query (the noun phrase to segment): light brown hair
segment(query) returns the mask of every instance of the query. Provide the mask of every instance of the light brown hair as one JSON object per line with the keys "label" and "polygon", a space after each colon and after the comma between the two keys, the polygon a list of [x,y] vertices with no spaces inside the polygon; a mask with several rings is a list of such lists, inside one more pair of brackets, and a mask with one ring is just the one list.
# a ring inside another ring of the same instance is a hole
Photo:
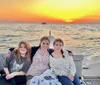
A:
{"label": "light brown hair", "polygon": [[[50,38],[49,40],[48,36],[45,36],[40,39],[40,43],[41,45],[41,42],[45,40],[49,41],[50,44]],[[38,46],[42,47],[40,45]]]}
{"label": "light brown hair", "polygon": [[[56,38],[53,43],[54,46],[56,42],[58,42],[62,43],[63,47],[64,45],[64,43],[62,39],[58,38]],[[62,50],[61,48],[61,52],[63,56],[63,59],[65,57],[64,54],[63,48]]]}
{"label": "light brown hair", "polygon": [[30,60],[31,48],[31,47],[30,43],[25,41],[21,41],[18,45],[18,48],[14,49],[14,53],[15,53],[17,57],[21,57],[21,55],[19,51],[21,44],[24,44],[26,49],[27,49],[26,55],[26,59],[29,60]]}
{"label": "light brown hair", "polygon": [[64,44],[64,43],[62,39],[58,38],[56,38],[53,43],[54,46],[56,42],[58,42],[62,43],[63,46]]}

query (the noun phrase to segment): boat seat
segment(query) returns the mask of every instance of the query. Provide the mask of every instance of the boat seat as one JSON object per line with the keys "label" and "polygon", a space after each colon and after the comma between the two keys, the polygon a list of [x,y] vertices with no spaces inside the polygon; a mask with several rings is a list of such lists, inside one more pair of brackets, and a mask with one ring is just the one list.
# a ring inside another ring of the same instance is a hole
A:
{"label": "boat seat", "polygon": [[7,57],[6,53],[0,53],[0,73],[1,75],[4,74],[3,67],[5,65],[6,61],[6,57]]}
{"label": "boat seat", "polygon": [[73,59],[75,63],[76,67],[76,74],[80,77],[78,78],[82,78],[82,67],[83,55],[73,55]]}

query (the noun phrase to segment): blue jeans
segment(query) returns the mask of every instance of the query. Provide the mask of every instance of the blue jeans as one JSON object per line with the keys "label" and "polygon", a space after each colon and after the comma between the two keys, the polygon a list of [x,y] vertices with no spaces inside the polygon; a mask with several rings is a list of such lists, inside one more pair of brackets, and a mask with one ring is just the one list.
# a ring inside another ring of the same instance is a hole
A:
{"label": "blue jeans", "polygon": [[78,79],[77,75],[74,76],[74,81],[72,81],[66,76],[58,76],[58,78],[62,85],[81,85],[79,78]]}

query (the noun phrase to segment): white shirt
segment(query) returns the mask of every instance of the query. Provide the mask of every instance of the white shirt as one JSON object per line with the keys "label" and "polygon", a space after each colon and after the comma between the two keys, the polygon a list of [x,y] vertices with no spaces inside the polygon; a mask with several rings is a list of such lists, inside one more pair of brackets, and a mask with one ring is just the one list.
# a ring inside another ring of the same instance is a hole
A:
{"label": "white shirt", "polygon": [[73,60],[72,56],[69,56],[67,51],[65,51],[64,54],[65,57],[64,58],[60,57],[59,58],[55,58],[50,55],[50,66],[52,70],[53,70],[56,75],[63,76],[67,76],[67,73],[70,73],[74,76],[76,72],[75,64]]}

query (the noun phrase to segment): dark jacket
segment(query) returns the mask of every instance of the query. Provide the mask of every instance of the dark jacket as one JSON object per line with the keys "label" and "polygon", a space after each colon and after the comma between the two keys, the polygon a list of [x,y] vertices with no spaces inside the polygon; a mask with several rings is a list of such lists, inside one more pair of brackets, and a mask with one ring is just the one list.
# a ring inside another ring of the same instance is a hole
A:
{"label": "dark jacket", "polygon": [[33,46],[35,47],[31,47],[31,62],[36,52],[40,47],[41,46]]}
{"label": "dark jacket", "polygon": [[[30,55],[31,62],[36,52],[40,47],[41,46],[33,46],[35,47],[31,47],[31,57]],[[13,47],[13,48],[8,49],[12,52],[15,48]]]}
{"label": "dark jacket", "polygon": [[[33,46],[35,47],[31,47],[31,57],[30,55],[31,62],[36,52],[40,47],[41,46]],[[53,49],[48,49],[49,54],[51,54],[53,51]],[[15,49],[13,48],[8,49],[11,51],[12,51]],[[68,53],[72,53],[73,52],[68,50],[67,49]]]}
{"label": "dark jacket", "polygon": [[[41,46],[35,46],[31,48],[31,62],[36,52],[40,47]],[[53,49],[48,49],[49,54],[51,54],[53,51]]]}

